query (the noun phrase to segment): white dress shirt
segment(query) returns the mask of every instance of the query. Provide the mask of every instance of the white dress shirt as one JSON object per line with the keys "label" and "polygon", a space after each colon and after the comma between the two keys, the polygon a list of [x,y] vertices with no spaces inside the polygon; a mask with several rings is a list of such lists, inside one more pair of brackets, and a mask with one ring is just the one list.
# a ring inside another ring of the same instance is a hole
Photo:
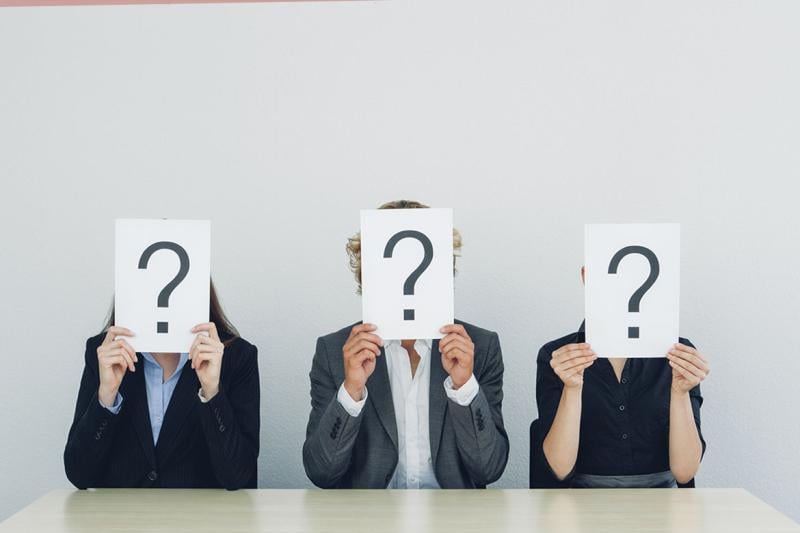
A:
{"label": "white dress shirt", "polygon": [[[398,465],[389,483],[389,488],[440,488],[433,468],[430,442],[429,413],[431,354],[432,344],[431,340],[416,340],[414,348],[420,357],[420,361],[412,378],[409,354],[401,345],[399,340],[385,341],[384,347],[397,427],[398,445]],[[457,390],[453,389],[452,379],[448,376],[443,383],[448,398],[463,406],[469,405],[478,394],[479,385],[473,374],[468,381]],[[339,402],[351,416],[358,416],[363,408],[367,398],[366,387],[362,400],[357,402],[349,395],[342,384],[339,389],[337,396]]]}

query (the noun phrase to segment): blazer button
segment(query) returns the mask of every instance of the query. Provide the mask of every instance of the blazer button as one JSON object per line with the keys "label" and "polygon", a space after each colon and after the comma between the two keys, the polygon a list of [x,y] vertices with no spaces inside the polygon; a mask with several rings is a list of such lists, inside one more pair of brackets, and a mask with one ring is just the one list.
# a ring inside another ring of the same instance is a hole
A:
{"label": "blazer button", "polygon": [[155,481],[158,477],[158,475],[156,471],[151,471],[147,474],[147,478],[151,481]]}
{"label": "blazer button", "polygon": [[95,434],[94,438],[99,441],[101,438],[101,433],[99,431]]}
{"label": "blazer button", "polygon": [[335,440],[337,436],[337,435],[335,431],[336,430],[332,430],[330,434],[330,438]]}
{"label": "blazer button", "polygon": [[224,424],[220,424],[218,429],[221,433],[225,431],[226,427]]}

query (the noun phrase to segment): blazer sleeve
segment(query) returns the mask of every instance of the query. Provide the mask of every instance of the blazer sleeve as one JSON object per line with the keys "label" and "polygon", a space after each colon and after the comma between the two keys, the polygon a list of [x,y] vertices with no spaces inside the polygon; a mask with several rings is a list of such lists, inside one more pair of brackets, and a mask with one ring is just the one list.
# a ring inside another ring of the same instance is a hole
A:
{"label": "blazer sleeve", "polygon": [[73,419],[64,452],[64,463],[66,476],[72,484],[81,489],[98,485],[101,473],[107,461],[112,445],[115,428],[126,405],[123,400],[120,413],[114,414],[100,404],[98,397],[99,379],[96,350],[99,344],[99,337],[94,337],[87,340],[85,354],[85,362]]}
{"label": "blazer sleeve", "polygon": [[350,466],[353,448],[364,416],[364,408],[357,417],[351,416],[337,400],[337,392],[340,384],[336,382],[330,369],[327,350],[324,339],[320,338],[317,343],[309,375],[310,381],[311,408],[302,452],[304,468],[309,479],[320,488],[335,488]]}
{"label": "blazer sleeve", "polygon": [[480,376],[476,376],[479,383],[478,394],[468,406],[462,406],[452,400],[448,400],[448,411],[452,416],[459,453],[476,486],[485,486],[498,480],[504,471],[508,459],[509,449],[509,441],[504,426],[502,411],[504,366],[498,337],[496,333],[490,333],[486,354],[486,362],[483,367]]}
{"label": "blazer sleeve", "polygon": [[224,356],[240,359],[235,367],[234,374],[226,383],[221,383],[218,393],[209,401],[200,405],[202,427],[208,446],[212,469],[219,483],[226,489],[233,490],[249,486],[254,488],[257,475],[257,459],[259,451],[260,411],[260,388],[257,358],[257,348],[249,343],[242,350]]}

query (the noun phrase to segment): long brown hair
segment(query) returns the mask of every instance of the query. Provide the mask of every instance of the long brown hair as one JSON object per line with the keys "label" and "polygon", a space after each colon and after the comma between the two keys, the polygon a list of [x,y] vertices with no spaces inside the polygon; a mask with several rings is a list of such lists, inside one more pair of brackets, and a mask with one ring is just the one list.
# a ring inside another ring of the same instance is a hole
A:
{"label": "long brown hair", "polygon": [[[237,330],[227,317],[223,310],[212,280],[210,283],[210,291],[209,314],[210,322],[214,323],[217,329],[219,335],[224,344],[228,345],[240,336]],[[105,325],[104,331],[115,324],[115,319],[114,302],[112,302],[110,313]]]}

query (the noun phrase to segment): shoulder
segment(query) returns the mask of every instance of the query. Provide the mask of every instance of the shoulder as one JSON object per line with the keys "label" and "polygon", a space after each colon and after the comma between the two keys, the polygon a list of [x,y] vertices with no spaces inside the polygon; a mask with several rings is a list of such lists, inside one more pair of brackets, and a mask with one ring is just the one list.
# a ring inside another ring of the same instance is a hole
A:
{"label": "shoulder", "polygon": [[227,365],[233,368],[251,368],[257,364],[258,351],[256,346],[245,339],[241,337],[236,337],[222,340],[227,343],[224,350],[223,365]]}
{"label": "shoulder", "polygon": [[88,366],[97,367],[97,349],[102,343],[105,336],[105,332],[102,332],[94,336],[90,337],[86,340],[85,355],[85,362]]}
{"label": "shoulder", "polygon": [[537,359],[540,362],[549,362],[552,356],[552,353],[562,347],[572,343],[584,342],[584,335],[580,332],[574,332],[557,339],[547,342],[540,348]]}
{"label": "shoulder", "polygon": [[317,341],[317,351],[319,351],[321,347],[328,351],[334,351],[340,349],[345,343],[349,337],[351,329],[362,322],[359,321],[342,328],[338,330],[319,337]]}

